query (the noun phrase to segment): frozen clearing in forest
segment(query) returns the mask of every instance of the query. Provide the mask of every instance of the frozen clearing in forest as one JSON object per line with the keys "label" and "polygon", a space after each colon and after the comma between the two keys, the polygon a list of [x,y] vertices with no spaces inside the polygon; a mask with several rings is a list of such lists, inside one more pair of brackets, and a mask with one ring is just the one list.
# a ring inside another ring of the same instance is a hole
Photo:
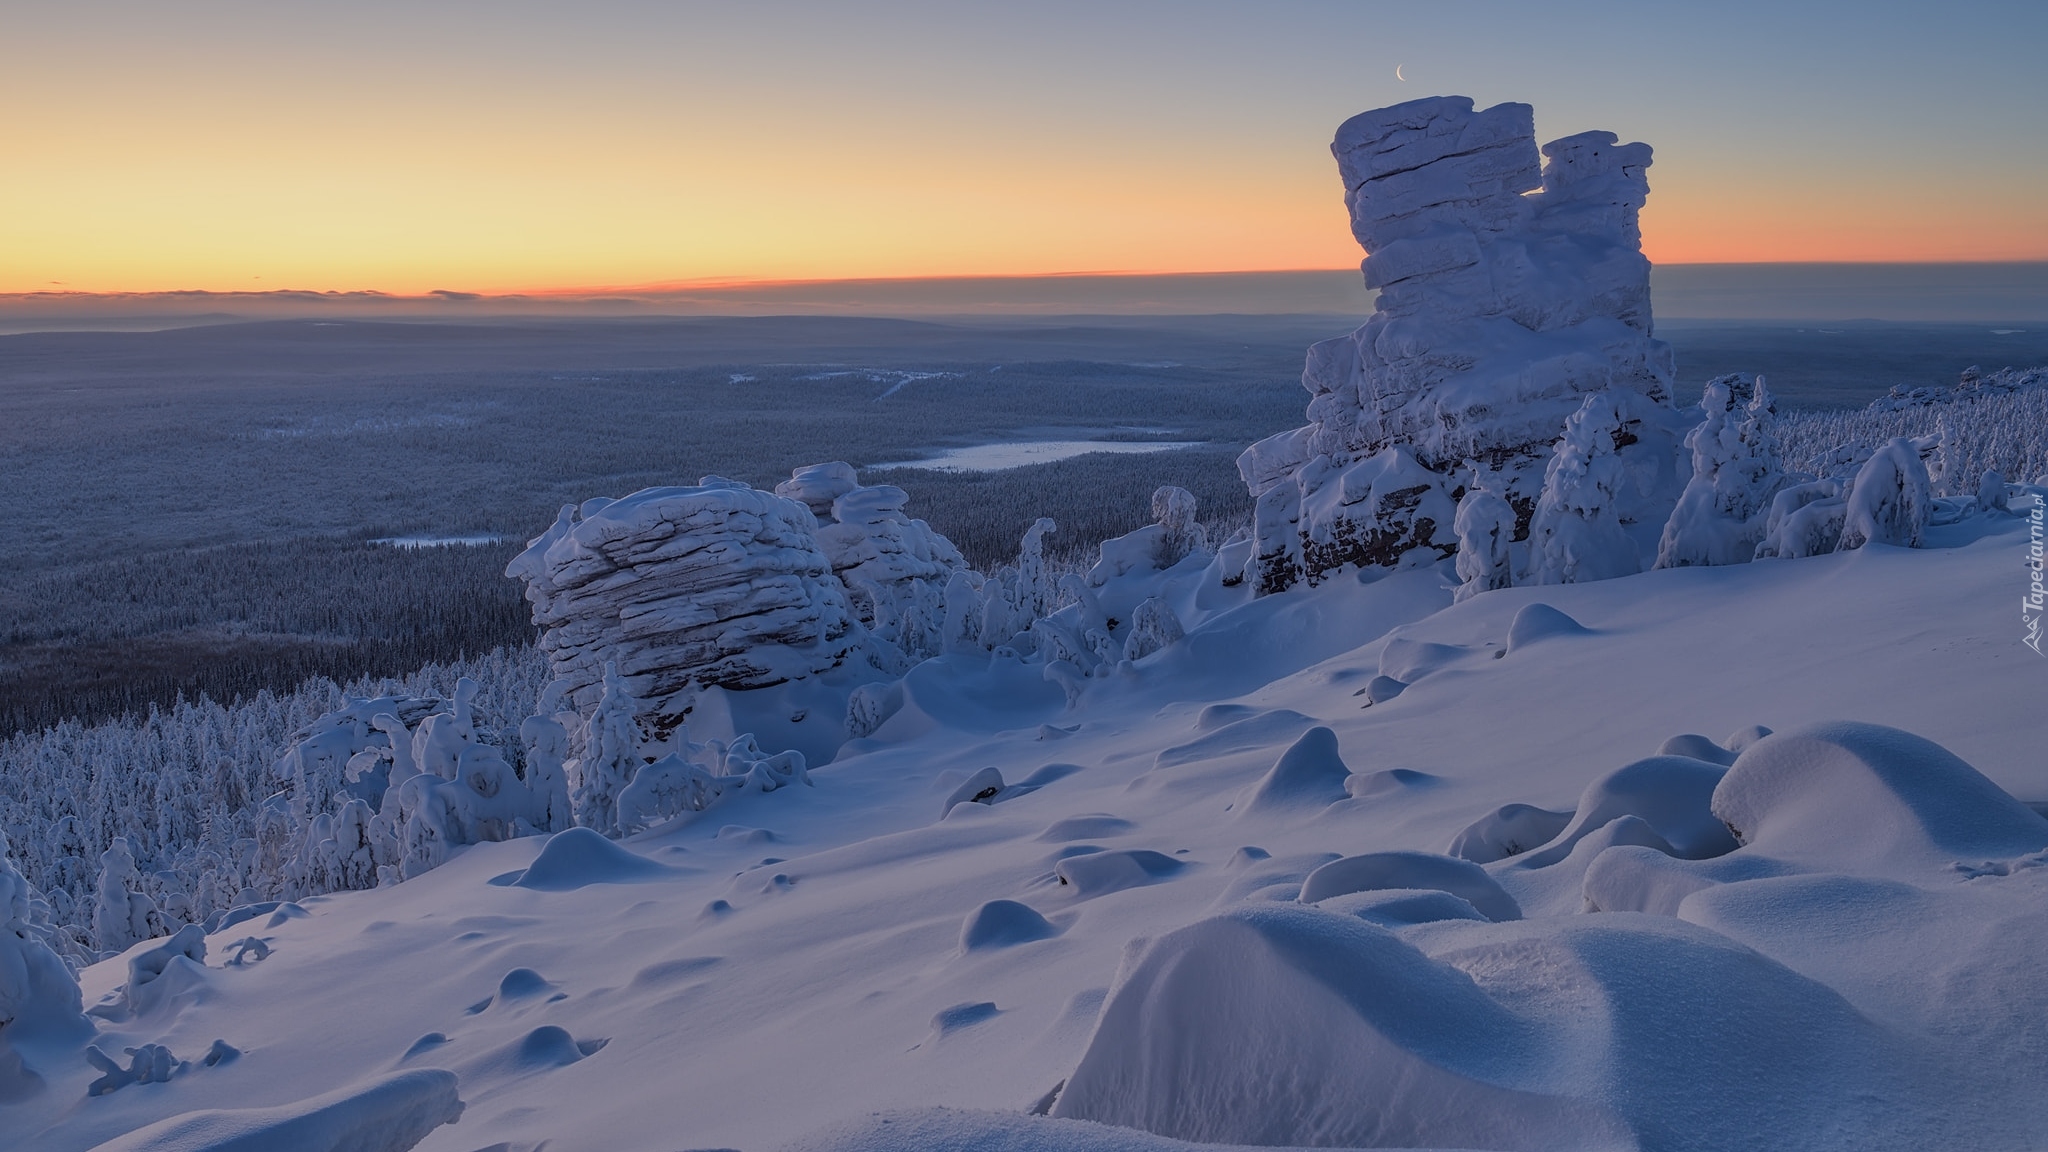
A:
{"label": "frozen clearing in forest", "polygon": [[1144,454],[1198,447],[1202,442],[1190,441],[1130,442],[1117,441],[1042,440],[991,443],[943,450],[927,458],[870,465],[869,471],[916,469],[953,473],[995,472],[1058,461],[1091,454]]}

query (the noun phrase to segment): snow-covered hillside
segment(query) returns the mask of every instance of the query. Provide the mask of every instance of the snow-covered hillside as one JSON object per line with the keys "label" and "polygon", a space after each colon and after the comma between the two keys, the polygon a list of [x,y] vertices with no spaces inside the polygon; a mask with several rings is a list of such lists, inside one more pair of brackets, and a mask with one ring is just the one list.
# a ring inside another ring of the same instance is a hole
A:
{"label": "snow-covered hillside", "polygon": [[[402,886],[307,900],[214,933],[203,960],[171,964],[166,991],[76,1034],[16,1045],[48,1087],[7,1109],[9,1147],[79,1150],[177,1112],[278,1106],[423,1068],[455,1071],[463,1115],[420,1147],[772,1148],[826,1125],[852,1125],[847,1147],[891,1147],[871,1112],[942,1107],[1022,1112],[1069,1079],[1053,1110],[1207,1140],[1502,1147],[2022,1148],[2041,1130],[2048,1000],[2035,973],[2048,930],[2048,825],[1930,745],[1899,734],[1811,727],[1846,720],[1917,732],[2023,799],[2048,799],[2028,687],[2042,678],[2013,628],[2027,520],[2005,516],[1937,529],[1932,545],[1492,593],[1457,604],[1439,567],[1238,603],[1068,708],[1061,691],[1013,660],[947,656],[911,674],[904,710],[859,753],[811,771],[812,786],[751,795],[615,846],[583,833],[479,845]],[[1522,852],[1443,880],[1412,859],[1349,878],[1315,870],[1339,858],[1516,840],[1466,830],[1513,803],[1539,807]],[[169,1080],[89,1097],[83,1038],[110,1052],[157,1043],[193,1065]],[[1156,1147],[1041,1120],[1018,1147]],[[85,972],[86,1003],[119,998],[129,965],[112,961]],[[906,1130],[950,1134],[1018,1119],[916,1116]],[[951,803],[970,776],[993,767],[1003,784],[986,802]],[[1311,873],[1334,893],[1311,907],[1297,898]],[[1717,816],[1739,814],[1744,845],[1731,851]],[[217,1039],[241,1054],[216,1068],[200,1061]],[[1381,674],[1407,687],[1365,707]],[[1757,725],[1777,730],[1724,770]]]}
{"label": "snow-covered hillside", "polygon": [[1159,487],[1150,524],[1104,543],[1084,572],[1048,561],[1049,518],[1026,531],[1016,564],[978,572],[889,485],[866,486],[844,462],[803,467],[771,492],[719,477],[571,505],[515,559],[546,657],[494,656],[449,687],[415,681],[150,717],[143,732],[68,729],[10,746],[38,794],[0,808],[34,838],[0,845],[0,1150],[492,1150],[1146,1150],[1233,1146],[1717,1152],[1724,1149],[2034,1149],[2048,1123],[2048,771],[2040,755],[2043,480],[2038,372],[1971,377],[1953,394],[1899,395],[1859,415],[1787,425],[1761,377],[1716,376],[1682,407],[1651,321],[1635,228],[1649,150],[1588,132],[1536,150],[1527,107],[1435,98],[1363,115],[1340,129],[1337,152],[1381,307],[1358,333],[1309,352],[1310,425],[1246,451],[1256,524],[1214,542],[1186,490]]}

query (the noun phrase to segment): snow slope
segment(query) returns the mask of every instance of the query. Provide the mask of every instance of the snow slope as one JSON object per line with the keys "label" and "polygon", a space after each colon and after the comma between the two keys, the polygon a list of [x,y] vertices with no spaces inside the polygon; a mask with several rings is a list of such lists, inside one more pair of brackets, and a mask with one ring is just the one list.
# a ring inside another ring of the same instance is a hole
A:
{"label": "snow slope", "polygon": [[[2030,1148],[2048,1120],[2048,994],[2036,974],[2048,937],[2048,822],[2011,800],[2048,801],[2038,708],[2048,667],[2017,641],[2026,520],[1981,516],[1931,529],[1927,549],[1892,548],[1454,597],[1450,564],[1221,604],[1183,640],[1068,699],[1033,668],[996,658],[949,655],[912,671],[901,711],[800,787],[745,794],[602,851],[567,834],[458,848],[446,865],[396,887],[314,898],[216,932],[201,959],[170,958],[139,1009],[121,1007],[126,958],[84,972],[102,1051],[163,1044],[183,1068],[97,1096],[76,1030],[29,1034],[0,1055],[47,1082],[0,1112],[0,1149],[85,1150],[158,1122],[180,1142],[116,1147],[258,1147],[365,1115],[363,1148],[403,1148],[411,1130],[454,1111],[432,1069],[455,1074],[461,1118],[428,1131],[420,1149],[934,1148],[1169,1149],[1174,1142],[1518,1148]],[[1533,827],[1534,850],[1466,867],[1436,856],[1350,861],[1301,890],[1314,871],[1343,857],[1504,842]],[[1558,814],[1494,825],[1487,818],[1515,803]],[[1947,750],[1865,728],[1813,728],[1837,720],[1904,729]],[[240,1055],[208,1065],[216,1039]]]}

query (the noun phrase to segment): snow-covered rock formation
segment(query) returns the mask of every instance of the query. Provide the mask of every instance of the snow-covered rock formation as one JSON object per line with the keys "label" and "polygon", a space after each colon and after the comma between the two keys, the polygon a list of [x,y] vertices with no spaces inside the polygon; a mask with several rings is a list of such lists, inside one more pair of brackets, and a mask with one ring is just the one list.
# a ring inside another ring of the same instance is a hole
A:
{"label": "snow-covered rock formation", "polygon": [[802,502],[717,477],[707,477],[697,486],[645,489],[618,500],[595,499],[564,508],[555,524],[510,563],[508,574],[523,581],[564,703],[585,716],[599,703],[606,663],[615,664],[651,732],[665,732],[679,723],[693,686],[762,687],[824,670],[838,663],[859,641],[844,590],[818,543],[816,518]]}
{"label": "snow-covered rock formation", "polygon": [[564,508],[556,523],[510,563],[508,574],[523,581],[555,676],[553,694],[566,709],[589,719],[605,692],[605,667],[613,666],[647,743],[669,741],[704,688],[755,689],[815,675],[858,655],[883,673],[896,673],[945,646],[949,585],[966,567],[958,549],[924,522],[906,515],[907,495],[893,486],[861,486],[849,464],[835,462],[798,469],[771,494],[716,476],[695,486],[646,489],[619,500],[593,500]]}
{"label": "snow-covered rock formation", "polygon": [[951,576],[967,567],[958,549],[925,522],[906,515],[907,493],[892,485],[860,486],[853,468],[842,461],[799,468],[774,493],[806,504],[818,522],[817,542],[846,591],[855,615],[871,637],[870,656],[878,665],[898,669],[942,649],[946,589]]}
{"label": "snow-covered rock formation", "polygon": [[1531,107],[1509,102],[1478,112],[1467,97],[1434,97],[1363,113],[1339,127],[1334,146],[1368,285],[1380,290],[1375,312],[1357,332],[1311,347],[1304,374],[1310,424],[1251,445],[1237,462],[1257,501],[1254,586],[1269,593],[1349,565],[1395,565],[1436,560],[1455,551],[1456,472],[1472,459],[1500,472],[1500,493],[1518,513],[1518,538],[1526,531],[1558,432],[1590,393],[1608,393],[1617,420],[1614,448],[1629,482],[1615,495],[1615,514],[1624,522],[1657,513],[1674,484],[1670,348],[1652,336],[1648,262],[1641,254],[1637,215],[1646,198],[1650,149],[1599,131],[1574,135],[1536,148]]}

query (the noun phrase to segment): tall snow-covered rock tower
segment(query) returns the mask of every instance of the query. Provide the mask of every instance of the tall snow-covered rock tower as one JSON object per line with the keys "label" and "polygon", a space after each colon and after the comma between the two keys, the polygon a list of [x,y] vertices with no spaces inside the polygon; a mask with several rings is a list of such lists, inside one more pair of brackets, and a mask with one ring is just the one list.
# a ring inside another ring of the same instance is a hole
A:
{"label": "tall snow-covered rock tower", "polygon": [[1475,472],[1517,511],[1517,536],[1525,535],[1552,446],[1588,393],[1613,392],[1625,419],[1614,439],[1635,483],[1619,500],[1622,519],[1652,508],[1675,482],[1671,410],[1673,362],[1669,346],[1653,338],[1648,262],[1641,253],[1638,212],[1646,200],[1651,148],[1602,132],[1580,133],[1536,147],[1531,106],[1509,102],[1480,111],[1465,97],[1433,97],[1363,113],[1340,125],[1333,145],[1368,286],[1379,290],[1374,314],[1356,332],[1312,346],[1304,373],[1309,425],[1252,444],[1237,464],[1257,500],[1257,552],[1252,575],[1261,591],[1275,591],[1343,567],[1431,562],[1455,551],[1454,510]]}

